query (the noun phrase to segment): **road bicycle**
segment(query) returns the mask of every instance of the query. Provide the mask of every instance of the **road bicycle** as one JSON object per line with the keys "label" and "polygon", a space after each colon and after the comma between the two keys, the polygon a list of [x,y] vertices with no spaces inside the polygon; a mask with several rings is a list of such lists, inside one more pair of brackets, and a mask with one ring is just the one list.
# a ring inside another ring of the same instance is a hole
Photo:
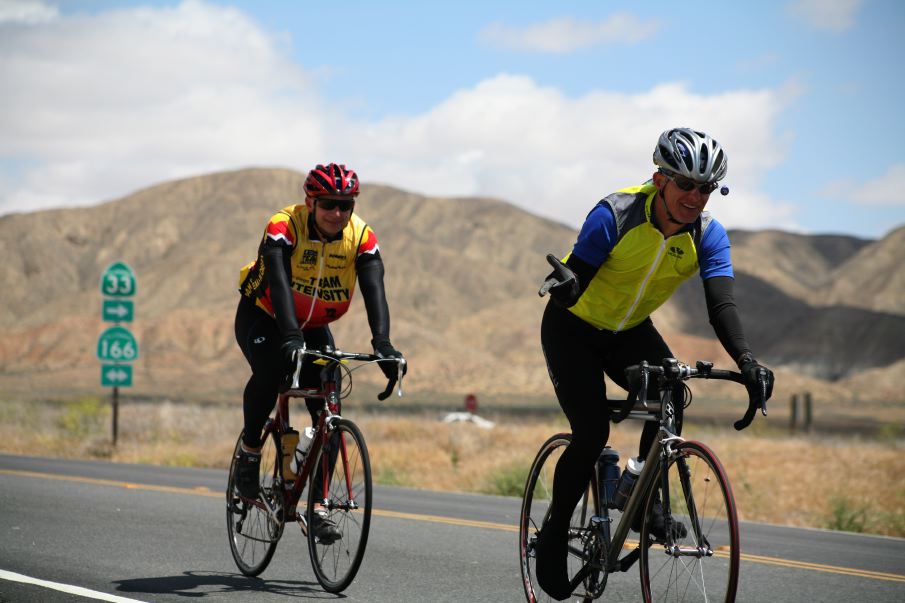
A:
{"label": "road bicycle", "polygon": [[[643,601],[734,601],[738,582],[740,551],[738,517],[729,479],[717,456],[703,443],[680,438],[683,412],[692,401],[687,379],[718,379],[744,383],[741,373],[713,368],[710,362],[698,361],[694,367],[669,357],[659,365],[643,363],[625,369],[632,393],[624,400],[608,400],[614,423],[629,418],[658,422],[659,431],[630,492],[622,501],[617,493],[624,484],[605,475],[605,468],[599,460],[585,493],[573,512],[568,533],[568,568],[572,591],[587,602],[601,597],[611,573],[628,571],[638,560]],[[550,437],[541,447],[529,470],[520,513],[519,552],[523,585],[528,602],[552,600],[537,585],[535,567],[537,536],[548,517],[556,462],[571,441],[571,434],[561,433]],[[758,409],[766,416],[766,375],[761,376],[760,395],[750,396],[747,414],[734,424],[737,431],[749,426]],[[575,277],[551,255],[556,273],[552,280],[559,282]],[[654,535],[651,510],[661,504],[664,524]],[[647,401],[647,390],[652,382],[658,390],[659,401]],[[639,541],[629,540],[629,530],[638,526]],[[540,291],[544,293],[551,287],[549,278]]]}
{"label": "road bicycle", "polygon": [[[402,396],[401,381],[405,360],[379,357],[373,354],[345,352],[328,347],[321,350],[306,350],[305,354],[320,366],[321,387],[315,389],[299,388],[302,355],[298,359],[290,388],[279,395],[274,416],[267,420],[263,429],[259,496],[253,499],[242,496],[234,485],[237,457],[242,438],[240,433],[233,456],[226,493],[226,519],[231,552],[240,571],[247,576],[257,576],[266,569],[288,522],[297,522],[306,538],[313,569],[318,581],[327,592],[339,593],[351,584],[361,564],[367,543],[372,509],[372,477],[368,452],[362,432],[355,423],[339,415],[339,402],[351,393],[353,371],[374,362],[398,362],[400,375],[398,394]],[[289,399],[299,397],[322,402],[310,444],[303,456],[297,451],[298,433],[290,426]],[[309,529],[316,508],[335,524],[340,537],[321,542],[313,529]],[[377,396],[382,401],[390,396],[397,384],[397,379],[390,379],[385,390]],[[307,506],[298,504],[307,485]],[[363,363],[350,368],[349,360]]]}

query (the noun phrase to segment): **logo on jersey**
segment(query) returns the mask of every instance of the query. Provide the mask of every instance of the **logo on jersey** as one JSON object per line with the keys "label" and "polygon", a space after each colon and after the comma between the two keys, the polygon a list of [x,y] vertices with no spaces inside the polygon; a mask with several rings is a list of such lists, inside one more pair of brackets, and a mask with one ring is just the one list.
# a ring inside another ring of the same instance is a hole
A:
{"label": "logo on jersey", "polygon": [[310,249],[304,249],[301,260],[301,265],[315,265],[317,262],[318,254],[316,250]]}
{"label": "logo on jersey", "polygon": [[684,255],[684,250],[680,248],[675,246],[671,246],[668,251],[668,255],[669,255],[677,259],[681,259]]}

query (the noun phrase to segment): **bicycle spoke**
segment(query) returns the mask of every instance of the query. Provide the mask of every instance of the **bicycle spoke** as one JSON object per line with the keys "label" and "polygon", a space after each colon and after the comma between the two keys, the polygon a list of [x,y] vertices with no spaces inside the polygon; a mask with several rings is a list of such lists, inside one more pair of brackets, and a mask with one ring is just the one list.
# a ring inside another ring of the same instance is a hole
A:
{"label": "bicycle spoke", "polygon": [[226,519],[231,552],[239,570],[244,574],[250,576],[257,576],[266,568],[272,558],[283,529],[283,523],[275,519],[262,500],[268,500],[279,513],[283,505],[281,483],[275,480],[277,464],[276,458],[277,452],[272,437],[265,436],[262,453],[260,473],[261,477],[260,499],[255,501],[239,496],[235,486],[236,453],[239,449],[241,437],[236,445],[230,470],[227,491]]}
{"label": "bicycle spoke", "polygon": [[[525,594],[529,603],[553,601],[538,585],[536,577],[536,552],[535,547],[538,533],[549,517],[553,478],[556,465],[572,436],[566,434],[560,434],[549,439],[541,448],[531,467],[522,504],[519,541],[521,568]],[[570,524],[568,544],[568,573],[572,581],[580,573],[600,588],[605,584],[606,574],[601,572],[597,559],[589,560],[585,557],[592,537],[589,529],[590,517],[600,513],[596,493],[589,489],[574,510]],[[583,591],[579,588],[576,596]]]}
{"label": "bicycle spoke", "polygon": [[335,527],[335,531],[340,535],[334,540],[321,542],[317,534],[316,526],[309,525],[308,538],[309,550],[316,577],[325,589],[334,593],[342,591],[351,583],[361,564],[367,541],[371,511],[371,494],[372,488],[370,466],[364,440],[358,428],[348,420],[339,420],[326,447],[321,449],[318,464],[321,468],[311,477],[308,496],[309,512],[322,502],[326,517]]}
{"label": "bicycle spoke", "polygon": [[[730,488],[721,465],[710,450],[698,442],[685,442],[677,447],[681,457],[669,461],[667,472],[669,510],[674,521],[685,529],[684,537],[676,528],[659,544],[650,533],[651,525],[646,518],[642,531],[642,553],[641,558],[642,590],[646,601],[719,601],[732,600],[736,591],[739,559],[737,518]],[[645,515],[648,519],[655,499],[653,495],[647,502]]]}

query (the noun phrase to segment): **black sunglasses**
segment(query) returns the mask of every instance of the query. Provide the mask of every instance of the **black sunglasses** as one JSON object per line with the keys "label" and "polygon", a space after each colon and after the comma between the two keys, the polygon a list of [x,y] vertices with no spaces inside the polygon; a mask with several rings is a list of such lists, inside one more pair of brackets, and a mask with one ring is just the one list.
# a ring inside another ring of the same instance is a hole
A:
{"label": "black sunglasses", "polygon": [[327,211],[331,211],[337,208],[342,212],[350,212],[354,207],[354,200],[317,199],[317,204],[319,207]]}
{"label": "black sunglasses", "polygon": [[666,176],[676,184],[681,191],[689,192],[697,187],[698,191],[703,195],[708,195],[714,191],[718,186],[718,182],[712,182],[700,183],[684,176],[677,174],[672,174],[663,172]]}

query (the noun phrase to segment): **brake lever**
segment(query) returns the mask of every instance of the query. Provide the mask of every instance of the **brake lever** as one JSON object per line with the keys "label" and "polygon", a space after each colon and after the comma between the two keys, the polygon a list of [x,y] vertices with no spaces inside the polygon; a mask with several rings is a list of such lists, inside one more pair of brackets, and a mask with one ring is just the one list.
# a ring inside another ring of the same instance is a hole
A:
{"label": "brake lever", "polygon": [[301,350],[296,350],[296,366],[292,378],[291,389],[295,390],[300,388],[299,380],[300,378],[303,361],[306,351],[304,344]]}
{"label": "brake lever", "polygon": [[761,410],[763,416],[767,416],[767,398],[766,394],[767,386],[767,374],[766,369],[760,368],[758,371],[758,381],[760,385],[761,389]]}
{"label": "brake lever", "polygon": [[398,396],[403,397],[402,383],[402,379],[404,376],[407,363],[404,358],[397,358],[395,360],[398,366],[398,370],[397,374],[400,376],[389,379],[387,386],[384,391],[377,395],[378,400],[383,401],[390,397],[397,383],[399,384],[398,391]]}

